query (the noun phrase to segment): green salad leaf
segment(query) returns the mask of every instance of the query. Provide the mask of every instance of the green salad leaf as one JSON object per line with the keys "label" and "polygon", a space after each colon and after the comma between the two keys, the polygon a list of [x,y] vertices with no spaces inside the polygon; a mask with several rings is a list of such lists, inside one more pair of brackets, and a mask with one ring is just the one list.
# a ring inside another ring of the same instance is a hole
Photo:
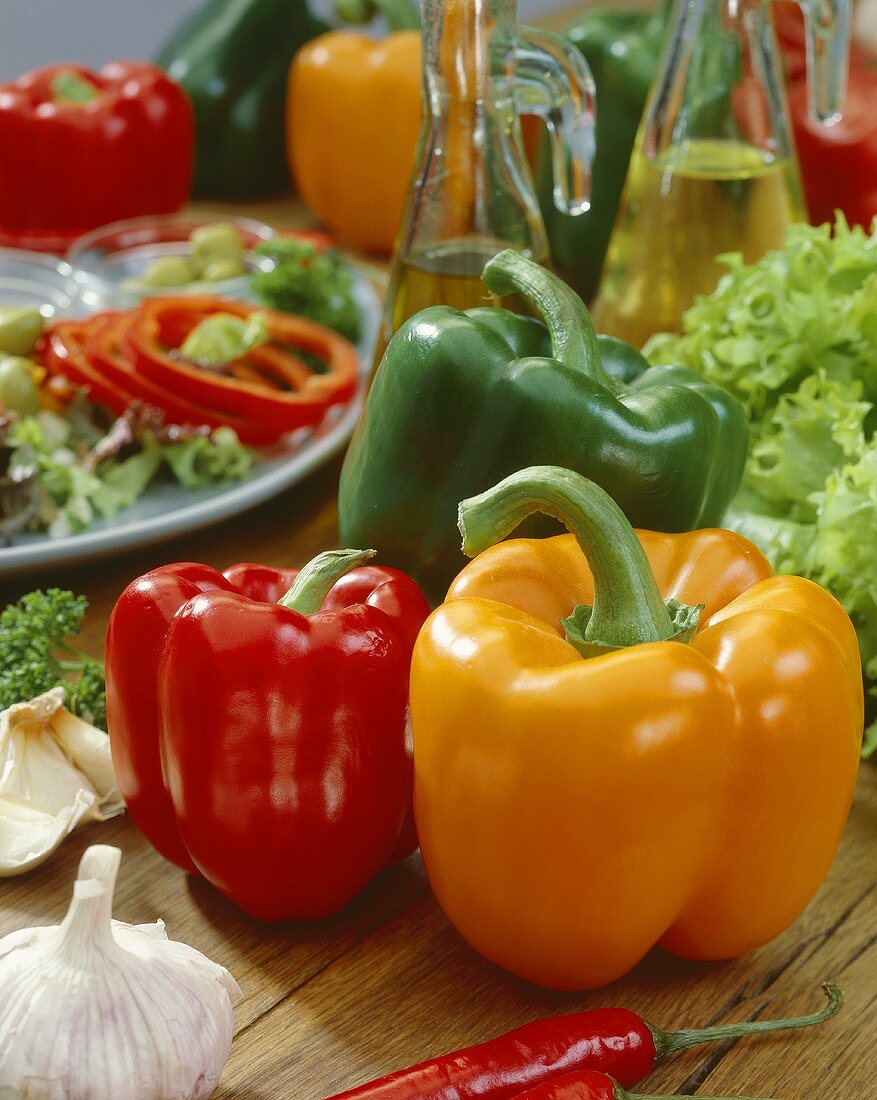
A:
{"label": "green salad leaf", "polygon": [[63,416],[44,410],[16,421],[8,430],[7,441],[18,451],[22,464],[34,463],[37,467],[40,501],[34,526],[54,537],[62,537],[85,529],[98,519],[105,519],[134,504],[156,478],[169,475],[187,489],[196,489],[219,483],[243,479],[249,474],[254,458],[253,452],[241,444],[233,428],[200,429],[166,428],[153,422],[147,414],[141,423],[136,414],[118,419],[109,430],[96,428],[92,408],[79,398]]}
{"label": "green salad leaf", "polygon": [[[836,227],[796,225],[789,228],[785,247],[747,265],[739,255],[721,257],[728,269],[713,294],[698,299],[684,316],[682,333],[655,336],[644,349],[652,363],[684,365],[730,390],[744,404],[753,437],[742,489],[726,517],[726,524],[760,545],[778,572],[803,574],[828,588],[844,606],[857,629],[866,683],[872,696],[877,697],[877,344],[877,220],[870,233],[839,218]],[[866,731],[866,752],[877,750],[877,720]]]}

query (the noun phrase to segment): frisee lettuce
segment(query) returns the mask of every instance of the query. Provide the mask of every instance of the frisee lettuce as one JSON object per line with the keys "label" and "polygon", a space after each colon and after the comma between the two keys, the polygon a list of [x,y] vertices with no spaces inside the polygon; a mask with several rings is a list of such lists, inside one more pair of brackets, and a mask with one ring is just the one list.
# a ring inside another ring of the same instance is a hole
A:
{"label": "frisee lettuce", "polygon": [[[877,344],[877,220],[870,234],[839,219],[835,229],[795,225],[789,228],[785,247],[748,266],[738,254],[721,258],[728,268],[712,295],[700,298],[685,314],[682,335],[663,334],[650,340],[644,351],[652,363],[685,365],[733,392],[747,411],[753,438],[742,488],[725,522],[760,545],[777,571],[808,576],[833,592],[850,615],[858,634],[866,683],[872,696],[877,697]],[[867,729],[865,753],[877,751],[877,720]]]}

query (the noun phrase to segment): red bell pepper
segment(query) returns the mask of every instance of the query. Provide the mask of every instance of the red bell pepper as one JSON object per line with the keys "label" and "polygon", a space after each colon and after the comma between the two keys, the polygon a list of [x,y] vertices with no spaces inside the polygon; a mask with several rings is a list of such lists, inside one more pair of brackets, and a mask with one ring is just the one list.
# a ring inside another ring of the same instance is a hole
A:
{"label": "red bell pepper", "polygon": [[814,225],[834,220],[835,210],[840,210],[851,224],[858,224],[868,229],[877,213],[877,53],[861,42],[854,42],[851,49],[847,90],[841,122],[825,127],[809,115],[806,75],[806,52],[803,18],[798,4],[780,3],[773,6],[774,19],[785,62],[789,86],[789,108],[810,220]]}
{"label": "red bell pepper", "polygon": [[128,585],[112,612],[106,644],[107,713],[116,776],[132,817],[160,853],[189,872],[199,872],[250,915],[265,921],[328,916],[352,899],[395,854],[411,808],[412,770],[408,728],[408,675],[414,640],[429,611],[424,595],[411,579],[394,569],[364,565],[371,551],[336,551],[318,556],[299,573],[245,563],[220,573],[204,565],[185,563],[156,569]]}
{"label": "red bell pepper", "polygon": [[72,64],[40,68],[0,87],[0,244],[62,253],[77,236],[100,225],[132,216],[175,212],[186,200],[190,191],[194,144],[194,124],[191,106],[185,92],[154,64],[119,60],[96,72]]}

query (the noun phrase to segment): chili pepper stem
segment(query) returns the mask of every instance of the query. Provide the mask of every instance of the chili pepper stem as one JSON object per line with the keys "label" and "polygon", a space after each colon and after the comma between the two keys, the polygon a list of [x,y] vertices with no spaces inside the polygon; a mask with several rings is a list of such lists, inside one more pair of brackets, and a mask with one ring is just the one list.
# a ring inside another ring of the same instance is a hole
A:
{"label": "chili pepper stem", "polygon": [[[593,608],[578,606],[564,623],[568,641],[585,656],[612,649],[675,638],[692,631],[699,610],[663,601],[642,547],[621,509],[602,488],[580,475],[560,467],[531,467],[511,475],[483,494],[460,502],[458,525],[463,538],[462,551],[471,558],[505,537],[532,513],[540,512],[558,519],[575,536],[593,574],[595,594]],[[685,620],[683,631],[679,625],[680,615]]]}
{"label": "chili pepper stem", "polygon": [[778,1020],[748,1021],[699,1029],[667,1032],[650,1025],[656,1047],[656,1061],[660,1061],[665,1057],[701,1044],[751,1035],[813,1026],[826,1021],[836,1014],[841,1006],[843,998],[842,990],[836,984],[826,982],[821,986],[829,1002],[821,1011],[808,1015]]}
{"label": "chili pepper stem", "polygon": [[541,315],[550,334],[553,358],[585,374],[611,392],[615,392],[616,388],[603,366],[593,322],[582,300],[575,291],[546,269],[533,263],[514,250],[507,249],[492,258],[485,266],[482,279],[496,295],[519,293],[535,305]]}
{"label": "chili pepper stem", "polygon": [[311,615],[319,610],[325,597],[340,578],[348,572],[363,565],[377,553],[373,550],[359,550],[348,549],[327,551],[318,555],[302,568],[291,587],[280,599],[278,603],[303,615]]}
{"label": "chili pepper stem", "polygon": [[769,1098],[734,1096],[712,1097],[699,1095],[693,1098],[689,1096],[678,1094],[665,1095],[629,1093],[616,1084],[615,1089],[615,1100],[769,1100]]}

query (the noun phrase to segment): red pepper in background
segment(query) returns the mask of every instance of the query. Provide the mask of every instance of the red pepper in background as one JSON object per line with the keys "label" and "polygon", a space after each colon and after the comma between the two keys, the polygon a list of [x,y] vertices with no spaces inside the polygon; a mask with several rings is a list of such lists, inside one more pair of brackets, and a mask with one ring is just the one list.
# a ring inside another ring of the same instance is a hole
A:
{"label": "red pepper in background", "polygon": [[430,609],[414,581],[394,569],[362,565],[372,552],[337,551],[319,556],[300,572],[244,563],[221,574],[205,565],[186,563],[156,569],[130,584],[114,607],[107,634],[106,665],[108,722],[118,786],[136,823],[161,854],[190,872],[199,872],[251,916],[267,921],[328,916],[347,903],[394,857],[411,808],[412,770],[408,728],[408,676],[414,640]]}
{"label": "red pepper in background", "polygon": [[813,120],[808,111],[806,77],[806,52],[802,12],[798,4],[778,3],[773,5],[774,21],[786,64],[790,113],[810,218],[813,225],[834,220],[836,210],[841,210],[850,224],[858,224],[868,229],[877,212],[877,54],[862,43],[854,42],[851,49],[847,90],[842,120],[834,126],[825,126]]}
{"label": "red pepper in background", "polygon": [[[648,1075],[666,1056],[706,1043],[819,1024],[835,1014],[843,1000],[840,988],[827,983],[822,986],[830,1002],[820,1013],[784,1020],[750,1021],[701,1029],[670,1032],[656,1028],[631,1011],[620,1008],[605,1008],[534,1021],[489,1041],[439,1057],[336,1095],[329,1100],[523,1100],[532,1096],[534,1100],[612,1100],[614,1081],[630,1087]],[[541,1091],[544,1084],[568,1086],[574,1074],[592,1074],[589,1084],[604,1091]],[[615,1093],[616,1100],[623,1100],[623,1094]]]}
{"label": "red pepper in background", "polygon": [[35,70],[10,83],[0,85],[0,244],[61,253],[81,233],[123,217],[174,212],[187,200],[191,183],[194,143],[193,113],[186,93],[156,65],[135,61],[117,61],[96,72],[76,65],[55,65]]}

